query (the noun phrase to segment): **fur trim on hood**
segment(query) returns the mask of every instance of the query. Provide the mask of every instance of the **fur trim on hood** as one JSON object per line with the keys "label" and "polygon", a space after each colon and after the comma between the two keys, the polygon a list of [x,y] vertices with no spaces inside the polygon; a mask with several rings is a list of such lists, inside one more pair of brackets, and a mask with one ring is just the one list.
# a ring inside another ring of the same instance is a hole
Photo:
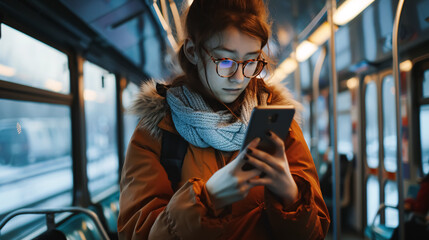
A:
{"label": "fur trim on hood", "polygon": [[[138,128],[143,128],[150,132],[151,135],[157,139],[160,139],[162,131],[158,126],[159,123],[166,115],[170,111],[165,96],[161,96],[158,92],[157,85],[159,83],[165,84],[165,82],[152,79],[144,82],[141,84],[140,91],[130,110],[130,112],[136,115],[140,118]],[[301,113],[303,108],[301,104],[293,99],[292,93],[287,88],[279,84],[270,85],[268,82],[268,86],[272,92],[271,105],[292,105],[295,107],[296,111],[294,118],[298,123],[301,123]]]}

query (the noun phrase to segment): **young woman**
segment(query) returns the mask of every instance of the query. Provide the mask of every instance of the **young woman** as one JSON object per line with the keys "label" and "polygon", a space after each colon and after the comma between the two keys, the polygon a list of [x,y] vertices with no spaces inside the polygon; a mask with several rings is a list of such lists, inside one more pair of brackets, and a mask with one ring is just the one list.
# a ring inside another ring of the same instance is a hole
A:
{"label": "young woman", "polygon": [[[253,107],[260,105],[275,105],[292,104],[299,106],[284,87],[266,85],[260,75],[266,64],[262,50],[267,43],[270,32],[263,0],[194,0],[186,15],[187,38],[179,51],[179,59],[184,75],[175,79],[171,85],[162,87],[153,81],[144,83],[134,109],[140,114],[141,120],[131,140],[123,169],[121,183],[120,212],[118,222],[119,239],[323,239],[328,229],[330,220],[320,189],[316,169],[298,123],[294,119],[287,139],[281,139],[271,132],[267,132],[277,149],[272,155],[257,149],[259,139],[253,140],[244,151],[239,152]],[[165,170],[160,162],[162,131],[180,135],[189,143],[183,161],[181,180],[177,187],[172,186]],[[246,162],[256,167],[246,172],[241,169]]]}

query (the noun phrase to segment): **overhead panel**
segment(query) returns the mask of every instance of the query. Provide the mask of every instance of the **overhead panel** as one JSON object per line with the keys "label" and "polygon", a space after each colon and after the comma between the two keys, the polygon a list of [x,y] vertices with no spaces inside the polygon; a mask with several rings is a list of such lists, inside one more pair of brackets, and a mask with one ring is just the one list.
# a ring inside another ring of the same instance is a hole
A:
{"label": "overhead panel", "polygon": [[143,26],[140,18],[146,10],[146,7],[143,1],[139,0],[109,0],[111,1],[101,0],[86,1],[82,0],[63,0],[63,3],[82,19],[91,27],[102,36],[105,40],[116,48],[137,65],[141,65],[141,59],[138,46],[142,34],[141,34]]}

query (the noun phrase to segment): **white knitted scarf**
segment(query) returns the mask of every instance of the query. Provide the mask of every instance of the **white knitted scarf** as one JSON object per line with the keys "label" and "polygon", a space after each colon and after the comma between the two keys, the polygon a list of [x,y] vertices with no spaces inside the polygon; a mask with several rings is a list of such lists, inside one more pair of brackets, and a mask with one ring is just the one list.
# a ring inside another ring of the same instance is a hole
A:
{"label": "white knitted scarf", "polygon": [[167,92],[166,98],[170,107],[173,121],[178,132],[182,137],[190,143],[198,147],[204,148],[211,147],[223,151],[235,151],[240,149],[243,141],[252,110],[258,103],[256,96],[251,96],[247,93],[242,106],[241,120],[233,123],[229,123],[232,114],[226,110],[215,112],[211,109],[199,94],[190,90],[185,86],[178,87],[170,88]]}

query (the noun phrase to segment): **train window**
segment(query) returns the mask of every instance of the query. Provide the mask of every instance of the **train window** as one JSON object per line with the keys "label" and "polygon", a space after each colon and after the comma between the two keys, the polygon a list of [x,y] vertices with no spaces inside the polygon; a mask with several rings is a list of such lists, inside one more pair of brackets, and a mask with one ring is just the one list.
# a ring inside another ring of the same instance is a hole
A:
{"label": "train window", "polygon": [[[380,195],[379,186],[380,188],[379,182],[376,176],[369,176],[367,180],[366,187],[367,193],[366,191],[367,203],[367,223],[369,226],[372,222],[378,210],[380,202]],[[379,223],[379,219],[380,218],[376,219],[376,223]]]}
{"label": "train window", "polygon": [[384,163],[384,167],[386,171],[391,172],[396,172],[397,166],[396,160],[397,148],[396,116],[395,95],[395,89],[394,80],[392,75],[388,75],[383,78],[382,85],[382,94],[383,116],[383,131]]}
{"label": "train window", "polygon": [[67,55],[4,24],[1,24],[2,34],[0,41],[0,80],[12,82],[61,93],[70,93],[68,58]]}
{"label": "train window", "polygon": [[317,124],[317,128],[319,132],[319,139],[317,148],[319,153],[325,153],[328,149],[330,139],[329,138],[329,114],[328,103],[327,99],[329,92],[327,91],[321,91],[321,94],[318,99],[317,104],[317,112],[318,110],[317,117],[318,115]]}
{"label": "train window", "polygon": [[[72,205],[72,172],[70,107],[51,104],[0,99],[0,190],[2,197],[0,197],[0,216],[19,208],[30,207],[58,207]],[[7,228],[11,231],[34,220],[34,216],[21,218],[23,220],[9,223]]]}
{"label": "train window", "polygon": [[128,144],[134,131],[139,119],[138,116],[134,115],[129,112],[129,109],[131,105],[136,97],[139,91],[139,87],[135,84],[131,82],[130,82],[124,90],[123,89],[122,98],[123,108],[125,109],[124,116],[124,156],[128,146]]}
{"label": "train window", "polygon": [[378,121],[377,88],[376,84],[373,80],[372,82],[368,83],[366,87],[365,98],[365,104],[366,126],[366,153],[367,163],[368,167],[373,168],[377,168],[379,164],[379,151],[378,128]]}
{"label": "train window", "polygon": [[[392,1],[390,0],[382,0],[377,4],[379,4],[377,9],[378,11],[378,15],[377,13],[378,19],[378,26],[380,30],[380,36],[387,36],[391,35],[393,24],[393,18]],[[387,47],[386,44],[382,49],[384,53],[391,51],[391,47]]]}
{"label": "train window", "polygon": [[349,154],[353,153],[352,138],[352,126],[350,108],[351,110],[351,98],[350,91],[343,91],[338,94],[338,129],[341,129],[341,131],[338,131],[338,153]]}
{"label": "train window", "polygon": [[429,70],[427,70],[424,72],[423,87],[423,98],[428,98],[429,96]]}
{"label": "train window", "polygon": [[377,25],[373,23],[377,22],[379,21],[374,18],[377,16],[375,12],[374,5],[370,5],[366,10],[362,12],[362,26],[364,41],[363,45],[364,47],[364,53],[365,59],[366,59],[371,62],[376,60],[378,51],[377,48],[378,45],[377,40]]}
{"label": "train window", "polygon": [[335,40],[336,56],[337,60],[336,63],[336,67],[338,70],[342,70],[346,67],[350,65],[352,58],[351,50],[350,45],[350,35],[349,26],[344,26],[340,28],[339,28],[335,35],[336,42]]}
{"label": "train window", "polygon": [[[389,206],[397,207],[398,205],[398,192],[397,183],[393,181],[387,181],[384,188],[385,194],[385,204]],[[390,208],[386,208],[385,211],[385,219],[386,226],[393,227],[393,228],[398,226],[399,213],[397,209]]]}
{"label": "train window", "polygon": [[118,181],[118,170],[119,164],[117,148],[117,135],[116,127],[117,123],[116,116],[116,97],[115,76],[109,73],[105,70],[87,61],[83,65],[84,81],[84,94],[85,106],[86,128],[87,148],[86,150],[88,162],[87,168],[89,185],[89,190],[92,198],[93,198],[110,187],[116,185]]}
{"label": "train window", "polygon": [[429,173],[429,134],[427,134],[429,131],[429,127],[427,123],[429,122],[429,105],[424,105],[420,107],[420,138],[421,142],[422,170],[424,174],[425,175]]}
{"label": "train window", "polygon": [[301,62],[299,65],[300,72],[301,86],[302,89],[309,89],[311,85],[312,81],[311,70],[310,65],[310,61],[304,61],[306,62]]}

